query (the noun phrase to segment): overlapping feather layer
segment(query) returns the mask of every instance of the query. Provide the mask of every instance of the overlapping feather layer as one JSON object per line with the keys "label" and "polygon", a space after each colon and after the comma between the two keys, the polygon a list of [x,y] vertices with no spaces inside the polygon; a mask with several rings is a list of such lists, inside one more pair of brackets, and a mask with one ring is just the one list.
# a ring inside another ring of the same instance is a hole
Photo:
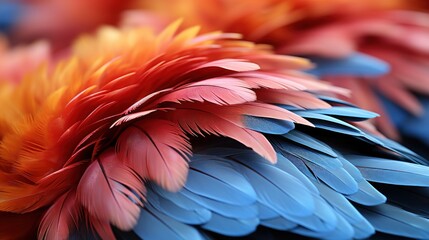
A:
{"label": "overlapping feather layer", "polygon": [[[81,224],[103,239],[114,238],[111,225],[121,230],[130,230],[136,225],[147,197],[146,182],[153,182],[168,191],[178,191],[185,185],[189,170],[189,157],[193,155],[191,140],[199,136],[213,135],[232,139],[251,149],[271,164],[277,162],[277,154],[274,147],[264,134],[247,125],[259,118],[266,118],[292,128],[292,123],[313,126],[308,120],[277,104],[285,104],[304,109],[322,109],[331,107],[328,103],[316,97],[313,92],[338,93],[345,91],[322,83],[299,71],[310,67],[309,62],[303,59],[272,54],[268,47],[238,40],[236,34],[213,33],[197,36],[197,26],[177,33],[179,22],[175,22],[157,36],[147,28],[119,30],[111,28],[101,29],[96,37],[84,37],[76,45],[71,57],[61,62],[52,70],[41,68],[26,78],[18,86],[9,86],[2,96],[4,101],[14,103],[5,106],[0,117],[1,124],[0,163],[0,210],[2,214],[2,233],[22,235],[31,234],[31,226],[38,221],[38,237],[42,239],[66,239],[72,232],[81,230]],[[28,232],[10,230],[19,227],[7,221],[6,216],[28,225]]]}

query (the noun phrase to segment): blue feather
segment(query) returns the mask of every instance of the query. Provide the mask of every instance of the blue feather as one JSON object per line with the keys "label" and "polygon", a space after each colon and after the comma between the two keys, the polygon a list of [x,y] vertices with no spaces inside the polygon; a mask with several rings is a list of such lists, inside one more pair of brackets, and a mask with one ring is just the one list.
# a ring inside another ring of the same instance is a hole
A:
{"label": "blue feather", "polygon": [[309,216],[299,217],[290,216],[285,218],[297,223],[302,226],[312,231],[325,232],[332,231],[336,227],[338,219],[334,209],[323,199],[319,196],[314,196],[315,207],[314,214]]}
{"label": "blue feather", "polygon": [[158,186],[154,184],[150,184],[148,187],[151,191],[163,198],[172,201],[176,205],[179,207],[189,211],[202,211],[206,210],[206,208],[195,202],[190,199],[182,194],[167,191]]}
{"label": "blue feather", "polygon": [[[322,196],[337,212],[339,214],[349,223],[352,225],[355,231],[355,238],[364,238],[368,237],[373,234],[375,230],[372,226],[355,208],[344,196],[328,187],[323,184],[317,184]],[[357,233],[359,236],[356,235]]]}
{"label": "blue feather", "polygon": [[[275,166],[284,171],[290,174],[295,177],[299,180],[305,185],[307,189],[313,193],[318,195],[319,194],[318,190],[306,175],[302,172],[288,159],[283,155],[278,153],[277,154],[277,162]],[[306,166],[302,166],[304,167],[308,170]]]}
{"label": "blue feather", "polygon": [[341,193],[346,194],[352,194],[358,192],[358,184],[350,174],[343,168],[339,168],[333,169],[321,167],[321,166],[308,162],[307,164],[312,171],[315,175],[329,186],[335,190]]}
{"label": "blue feather", "polygon": [[[252,218],[258,216],[258,210],[256,204],[246,205],[241,204],[237,203],[237,205],[222,202],[204,197],[191,192],[183,188],[179,193],[189,198],[195,202],[208,209],[212,211],[212,214],[217,213],[222,215],[226,217],[235,218],[241,218],[243,219],[248,218]],[[218,195],[223,195],[220,191]]]}
{"label": "blue feather", "polygon": [[335,59],[331,58],[311,57],[310,55],[310,60],[316,64],[316,68],[308,70],[309,73],[320,76],[345,76],[343,75],[351,76],[376,76],[385,74],[389,72],[390,68],[388,64],[383,61],[368,55],[360,53],[355,53],[343,58],[339,58]]}
{"label": "blue feather", "polygon": [[295,113],[305,118],[315,125],[316,128],[324,129],[325,130],[340,133],[346,135],[355,136],[359,137],[360,136],[364,136],[363,132],[361,131],[357,128],[353,126],[352,125],[340,120],[333,117],[328,116],[316,113],[309,112],[303,111],[295,111]]}
{"label": "blue feather", "polygon": [[387,204],[377,206],[373,207],[360,207],[359,210],[368,220],[374,226],[376,230],[382,232],[406,237],[424,239],[429,239],[429,220],[408,212],[400,208]]}
{"label": "blue feather", "polygon": [[325,154],[321,154],[306,147],[302,147],[298,145],[285,141],[281,138],[269,138],[270,142],[274,145],[275,149],[280,153],[287,153],[288,155],[292,155],[306,161],[308,161],[322,167],[332,169],[336,169],[342,167],[342,163],[337,157],[333,157]]}
{"label": "blue feather", "polygon": [[386,202],[386,197],[365,180],[358,182],[358,192],[354,193],[355,194],[347,195],[346,197],[351,200],[362,205],[371,206],[373,206],[381,204]]}
{"label": "blue feather", "polygon": [[259,159],[253,160],[256,154],[244,154],[236,157],[237,162],[235,163],[238,168],[247,178],[252,185],[256,192],[258,201],[263,204],[268,206],[280,214],[286,216],[292,215],[295,216],[307,216],[313,213],[314,209],[314,202],[310,191],[296,178],[272,165],[259,161]]}
{"label": "blue feather", "polygon": [[361,121],[373,118],[379,116],[378,114],[369,111],[354,107],[338,106],[332,106],[334,107],[324,109],[310,110],[306,111],[308,112],[321,114],[341,118],[348,120],[355,121]]}
{"label": "blue feather", "polygon": [[285,157],[290,158],[291,155],[296,157],[304,161],[306,166],[312,171],[315,176],[323,181],[336,190],[342,193],[347,194],[352,194],[358,191],[358,186],[356,181],[352,178],[348,172],[343,169],[341,161],[337,158],[326,155],[318,154],[308,149],[303,148],[293,144],[289,144],[283,141],[276,141],[273,139],[272,141],[274,145]]}
{"label": "blue feather", "polygon": [[243,219],[238,219],[228,218],[214,213],[212,219],[207,223],[201,226],[202,228],[221,234],[228,236],[241,236],[249,234],[255,231],[257,226],[259,225],[259,218]]}
{"label": "blue feather", "polygon": [[143,239],[148,240],[168,239],[173,240],[199,240],[204,239],[198,231],[194,227],[178,222],[151,208],[149,204],[146,208],[142,209],[137,223],[133,230],[137,235]]}
{"label": "blue feather", "polygon": [[343,164],[344,169],[355,179],[358,184],[358,192],[345,196],[349,199],[353,201],[363,205],[370,206],[381,204],[386,201],[386,197],[377,190],[369,183],[365,180],[358,168],[357,168],[342,156],[343,155],[338,154],[340,159]]}
{"label": "blue feather", "polygon": [[258,215],[261,220],[265,219],[276,218],[280,216],[279,213],[276,212],[271,208],[270,207],[260,203],[261,202],[257,202],[256,204],[258,209]]}
{"label": "blue feather", "polygon": [[429,186],[429,167],[424,166],[411,163],[404,162],[387,159],[364,156],[355,155],[346,156],[349,161],[359,168],[363,176],[369,181],[391,184],[401,185],[422,186]]}
{"label": "blue feather", "polygon": [[354,234],[354,230],[352,226],[342,217],[341,216],[337,215],[337,223],[335,226],[335,228],[329,231],[314,231],[301,227],[296,228],[292,230],[292,232],[310,237],[326,239],[350,239],[352,238]]}
{"label": "blue feather", "polygon": [[205,161],[197,161],[191,162],[190,169],[185,187],[188,190],[198,195],[206,197],[214,200],[237,205],[248,205],[254,203],[256,200],[256,194],[252,187],[242,174],[236,171],[228,161],[222,161],[222,159],[207,155]]}
{"label": "blue feather", "polygon": [[306,134],[296,130],[292,131],[287,134],[284,134],[283,137],[301,145],[310,148],[319,152],[323,154],[326,154],[332,157],[337,157],[337,154],[333,151],[331,147],[321,141],[314,138]]}
{"label": "blue feather", "polygon": [[[171,198],[167,199],[162,197],[154,192],[150,189],[148,189],[146,198],[149,203],[156,209],[160,212],[170,217],[171,217],[180,222],[188,224],[202,224],[208,222],[212,216],[211,211],[201,207],[189,210],[178,206],[174,201],[177,198]],[[179,195],[178,193],[174,195]]]}
{"label": "blue feather", "polygon": [[277,218],[273,218],[261,220],[261,225],[267,227],[278,230],[285,231],[289,230],[296,227],[297,225],[297,224],[286,219],[282,217],[275,217]]}
{"label": "blue feather", "polygon": [[276,134],[278,135],[287,133],[293,129],[294,129],[295,125],[294,123],[289,121],[266,118],[257,117],[249,116],[245,116],[244,121],[245,124],[247,128],[260,132],[265,133],[272,134]]}

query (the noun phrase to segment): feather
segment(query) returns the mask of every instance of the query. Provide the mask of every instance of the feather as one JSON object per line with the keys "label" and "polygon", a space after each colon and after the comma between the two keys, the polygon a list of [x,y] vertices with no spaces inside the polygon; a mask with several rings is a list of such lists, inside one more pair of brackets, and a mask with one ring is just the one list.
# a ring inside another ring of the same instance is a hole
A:
{"label": "feather", "polygon": [[429,167],[424,166],[411,163],[404,162],[387,159],[355,155],[350,155],[345,157],[357,167],[358,167],[365,179],[376,182],[399,185],[422,186],[429,186]]}
{"label": "feather", "polygon": [[258,201],[284,216],[307,216],[314,211],[314,201],[310,191],[296,178],[289,174],[279,169],[274,166],[263,163],[257,160],[253,160],[251,154],[245,154],[247,155],[234,156],[234,159],[240,162],[235,164],[238,168],[246,177],[253,187],[256,192]]}
{"label": "feather", "polygon": [[142,203],[141,201],[145,190],[143,183],[132,171],[121,163],[112,149],[99,156],[97,160],[93,161],[83,175],[76,191],[78,200],[90,214],[99,219],[101,222],[106,221],[113,224],[122,230],[129,230],[136,224],[140,211],[139,207]]}
{"label": "feather", "polygon": [[313,126],[310,122],[296,114],[280,107],[274,105],[263,103],[254,102],[236,106],[232,106],[228,107],[232,111],[236,111],[240,112],[245,115],[260,117],[270,118],[282,120],[287,120],[304,125]]}
{"label": "feather", "polygon": [[[344,196],[328,187],[323,184],[317,184],[318,187],[322,196],[336,211],[339,214],[353,227],[355,236],[353,237],[360,238],[365,238],[370,236],[374,234],[375,230],[372,226],[355,208]],[[356,234],[360,234],[357,237]]]}
{"label": "feather", "polygon": [[289,105],[304,109],[317,109],[330,108],[331,106],[326,102],[321,100],[312,94],[305,92],[300,91],[282,90],[283,91],[277,90],[272,90],[264,89],[262,90],[256,90],[258,100],[269,103],[278,104]]}
{"label": "feather", "polygon": [[279,213],[276,212],[271,208],[270,207],[260,203],[261,202],[256,202],[256,205],[258,209],[258,217],[262,220],[267,219],[271,219],[280,217]]}
{"label": "feather", "polygon": [[377,76],[385,74],[390,71],[389,65],[385,62],[379,59],[365,54],[359,53],[355,53],[347,56],[343,58],[332,58],[310,57],[311,61],[316,64],[316,68],[307,71],[308,73],[313,74],[320,76],[350,75],[367,77],[368,76]]}
{"label": "feather", "polygon": [[75,205],[76,203],[76,198],[75,191],[69,191],[61,196],[48,210],[44,215],[41,222],[38,235],[40,239],[67,239],[72,231],[76,226],[75,226],[78,221],[78,211]]}
{"label": "feather", "polygon": [[[149,188],[147,194],[147,200],[155,209],[164,214],[180,222],[187,224],[202,224],[208,222],[212,216],[211,211],[201,206],[193,208],[185,208],[180,206],[175,203],[174,199],[178,199],[173,196],[181,195],[176,193],[172,193],[173,197],[169,198],[165,198],[158,195]],[[192,203],[196,206],[198,204]]]}
{"label": "feather", "polygon": [[360,204],[368,206],[372,206],[382,204],[386,202],[386,197],[375,188],[368,182],[364,178],[358,168],[356,167],[341,155],[339,155],[339,158],[343,164],[344,169],[353,177],[358,184],[358,192],[345,196],[349,199]]}
{"label": "feather", "polygon": [[169,239],[174,240],[202,240],[203,238],[199,232],[193,227],[172,219],[157,211],[149,206],[148,205],[149,209],[142,209],[141,213],[136,225],[133,229],[136,234],[141,238],[147,240]]}
{"label": "feather", "polygon": [[279,153],[278,154],[278,161],[275,166],[293,176],[299,180],[305,185],[307,189],[315,194],[319,194],[318,190],[311,180],[302,172],[288,159],[283,155]]}
{"label": "feather", "polygon": [[229,218],[241,219],[254,218],[258,216],[258,210],[256,204],[245,204],[247,205],[239,204],[232,204],[212,199],[196,194],[185,189],[183,189],[178,193],[187,197],[198,204],[212,211],[212,213],[216,213]]}
{"label": "feather", "polygon": [[345,122],[335,118],[328,116],[320,114],[305,111],[294,111],[294,112],[302,117],[310,119],[311,123],[317,128],[323,129],[329,131],[340,133],[346,135],[358,136],[362,136],[365,134],[357,128]]}
{"label": "feather", "polygon": [[254,203],[256,200],[256,193],[252,187],[242,174],[236,171],[231,164],[224,160],[218,159],[214,157],[204,156],[198,156],[205,159],[200,161],[193,161],[189,173],[185,189],[186,189],[196,194],[215,200],[236,205],[248,205]]}
{"label": "feather", "polygon": [[[179,124],[183,130],[191,134],[200,134],[207,133],[229,137],[252,149],[263,157],[272,162],[276,162],[276,156],[273,148],[266,138],[260,133],[240,127],[240,123],[226,119],[221,116],[199,109],[179,109],[174,112],[174,118]],[[191,118],[186,116],[194,116]]]}
{"label": "feather", "polygon": [[168,121],[162,120],[156,121],[144,120],[134,124],[123,132],[118,139],[117,146],[117,150],[119,158],[124,160],[128,166],[138,173],[141,177],[150,179],[170,190],[176,191],[184,185],[188,171],[187,155],[190,153],[190,145],[187,138],[182,132],[180,127]]}
{"label": "feather", "polygon": [[134,103],[123,112],[125,114],[129,114],[137,109],[144,104],[152,100],[153,101],[155,96],[156,98],[157,96],[170,91],[173,90],[170,88],[165,89],[161,90],[151,93],[144,97]]}
{"label": "feather", "polygon": [[247,128],[259,132],[271,134],[283,134],[287,133],[291,130],[294,129],[295,125],[293,122],[285,120],[272,119],[268,118],[254,117],[250,116],[245,116],[244,118],[244,122]]}
{"label": "feather", "polygon": [[301,227],[296,228],[292,230],[292,232],[311,237],[323,239],[350,239],[352,238],[354,234],[354,230],[352,226],[341,216],[337,214],[337,223],[335,227],[335,228],[330,231],[325,232],[323,231],[314,231]]}
{"label": "feather", "polygon": [[20,183],[24,185],[17,184],[17,186],[6,187],[2,189],[3,194],[0,203],[0,208],[4,211],[25,213],[34,211],[47,205],[49,201],[55,200],[60,196],[52,193],[57,191],[61,192],[75,184],[77,184],[72,177],[76,175],[81,175],[86,166],[85,161],[82,161],[63,168],[48,175],[39,180],[36,184]]}
{"label": "feather", "polygon": [[211,220],[207,223],[201,226],[202,228],[222,234],[228,236],[243,236],[251,233],[256,230],[259,223],[259,218],[241,219],[234,219],[225,217],[217,214],[213,214]]}
{"label": "feather", "polygon": [[284,134],[283,137],[289,140],[299,144],[302,146],[318,151],[320,153],[328,155],[335,158],[337,157],[337,155],[332,149],[332,148],[325,143],[314,138],[304,133],[297,130],[296,131],[292,131],[287,134]]}
{"label": "feather", "polygon": [[286,231],[294,228],[297,227],[297,224],[286,219],[282,217],[274,217],[276,218],[265,219],[261,220],[260,224],[263,226],[274,229],[284,231]]}
{"label": "feather", "polygon": [[278,152],[286,156],[288,155],[292,155],[307,162],[311,162],[325,168],[334,169],[341,168],[342,164],[340,160],[335,156],[333,157],[329,155],[325,154],[320,154],[318,150],[314,150],[306,146],[300,144],[296,144],[293,142],[285,141],[283,137],[271,137],[270,139]]}
{"label": "feather", "polygon": [[357,121],[361,121],[373,118],[379,116],[378,114],[365,110],[359,108],[342,106],[336,106],[326,109],[320,109],[307,111],[309,112],[327,115],[335,117],[342,118],[348,120]]}
{"label": "feather", "polygon": [[178,87],[157,100],[156,103],[160,103],[169,101],[172,102],[195,101],[202,102],[206,101],[212,103],[220,105],[227,105],[240,104],[257,100],[256,99],[256,95],[244,81],[237,79],[224,77],[226,78],[212,78],[210,79],[192,83]]}
{"label": "feather", "polygon": [[327,232],[331,231],[335,229],[338,223],[338,215],[332,207],[323,199],[319,196],[313,196],[315,204],[315,209],[312,215],[308,216],[300,217],[291,216],[287,218],[297,223],[308,231],[311,232]]}
{"label": "feather", "polygon": [[354,193],[355,194],[347,195],[346,197],[351,200],[362,205],[371,206],[382,204],[386,202],[386,197],[369,183],[365,180],[358,182],[358,192]]}
{"label": "feather", "polygon": [[382,204],[382,205],[371,207],[359,207],[359,210],[375,228],[378,231],[391,234],[407,237],[414,238],[425,239],[429,238],[429,220],[389,204]]}
{"label": "feather", "polygon": [[261,68],[256,64],[245,60],[233,59],[220,59],[222,60],[217,60],[209,62],[198,67],[201,68],[205,68],[212,67],[221,68],[237,72],[245,72],[258,70]]}
{"label": "feather", "polygon": [[289,144],[280,140],[276,141],[273,141],[274,145],[279,151],[279,152],[291,160],[294,156],[299,162],[298,158],[299,159],[304,162],[307,167],[313,172],[314,176],[320,179],[333,188],[341,193],[350,194],[354,193],[358,191],[357,183],[347,171],[345,171],[340,160],[336,157],[332,157],[328,155],[322,155],[300,146],[291,143]]}
{"label": "feather", "polygon": [[322,167],[318,165],[308,162],[307,165],[313,172],[316,176],[318,178],[335,190],[343,194],[352,194],[358,192],[358,183],[352,178],[348,172],[344,170],[344,168],[331,169]]}
{"label": "feather", "polygon": [[288,79],[288,76],[277,75],[271,74],[267,72],[248,72],[244,73],[240,73],[234,74],[232,76],[243,80],[253,88],[257,89],[258,88],[278,89],[301,90],[306,90],[305,86],[295,81]]}

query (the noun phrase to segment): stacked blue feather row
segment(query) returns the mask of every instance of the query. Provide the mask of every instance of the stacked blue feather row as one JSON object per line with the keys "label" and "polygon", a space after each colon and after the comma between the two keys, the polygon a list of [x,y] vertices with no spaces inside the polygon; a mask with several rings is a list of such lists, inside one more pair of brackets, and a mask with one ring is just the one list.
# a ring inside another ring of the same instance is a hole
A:
{"label": "stacked blue feather row", "polygon": [[[247,122],[249,128],[265,133],[277,151],[278,161],[274,166],[250,150],[231,141],[219,141],[200,148],[191,159],[189,175],[184,189],[176,193],[168,192],[152,183],[148,184],[147,200],[137,225],[134,229],[134,234],[144,239],[213,239],[213,233],[225,236],[245,236],[262,227],[275,230],[287,231],[304,236],[327,239],[361,239],[369,237],[377,231],[400,236],[418,238],[429,238],[429,220],[425,218],[429,212],[429,206],[423,204],[429,192],[429,168],[426,160],[398,144],[363,132],[346,121],[359,121],[374,117],[376,114],[352,106],[342,101],[327,97],[319,97],[337,106],[330,109],[310,110],[303,110],[288,106],[283,106],[313,123],[315,128],[295,125],[291,122],[260,118],[248,117]],[[419,201],[402,197],[405,191],[421,197]],[[397,192],[392,190],[398,188]]]}

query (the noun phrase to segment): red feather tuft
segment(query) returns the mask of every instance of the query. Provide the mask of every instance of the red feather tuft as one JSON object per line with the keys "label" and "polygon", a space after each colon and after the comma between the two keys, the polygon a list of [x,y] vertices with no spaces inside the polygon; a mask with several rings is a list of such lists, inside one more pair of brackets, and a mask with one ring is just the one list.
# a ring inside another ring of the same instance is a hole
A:
{"label": "red feather tuft", "polygon": [[71,227],[77,227],[78,219],[79,215],[76,204],[76,196],[74,190],[66,193],[57,200],[49,209],[44,215],[41,221],[38,234],[40,239],[67,239],[69,236]]}
{"label": "red feather tuft", "polygon": [[144,184],[141,180],[131,169],[126,166],[118,159],[116,154],[112,148],[101,154],[99,158],[92,162],[83,175],[77,188],[77,198],[89,214],[101,221],[107,221],[113,224],[122,230],[129,230],[136,224],[140,211],[140,207],[142,203],[144,191]]}
{"label": "red feather tuft", "polygon": [[119,138],[117,143],[118,155],[123,160],[142,177],[152,180],[171,191],[177,191],[184,185],[188,171],[187,155],[190,154],[190,144],[187,138],[179,127],[171,122],[157,119],[158,120],[144,120],[136,123],[126,129]]}

